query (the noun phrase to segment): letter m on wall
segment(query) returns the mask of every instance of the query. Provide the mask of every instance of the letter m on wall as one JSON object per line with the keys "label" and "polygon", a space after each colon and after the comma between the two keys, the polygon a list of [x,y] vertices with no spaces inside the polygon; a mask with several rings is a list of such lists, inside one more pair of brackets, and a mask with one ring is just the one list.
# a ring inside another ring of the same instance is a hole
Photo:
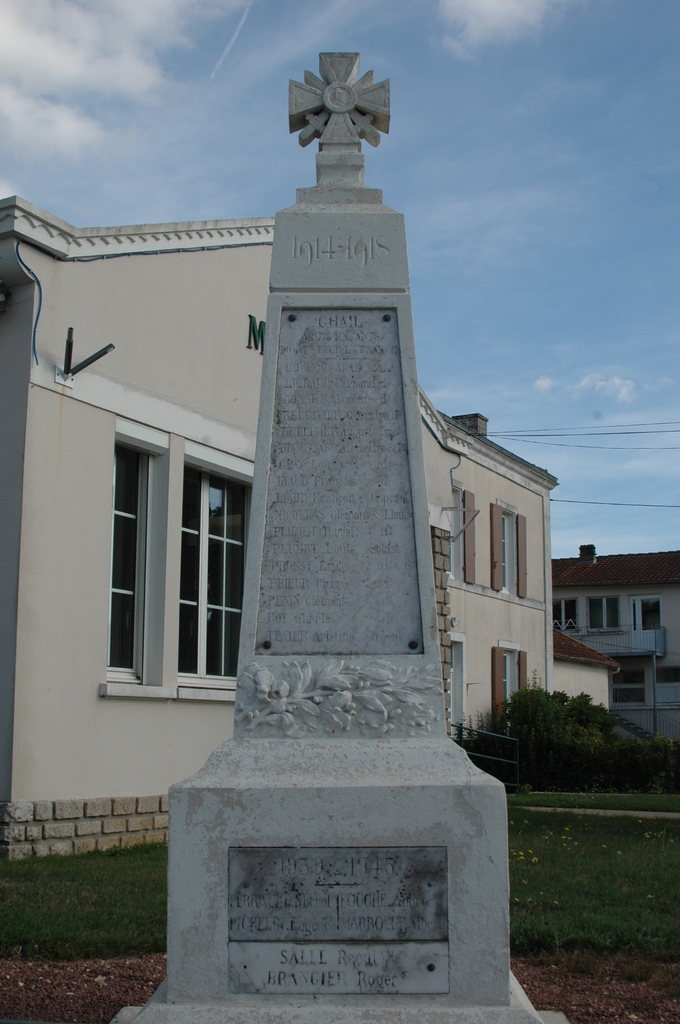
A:
{"label": "letter m on wall", "polygon": [[253,348],[263,354],[266,324],[265,321],[260,321],[259,327],[255,316],[249,314],[249,323],[247,349]]}

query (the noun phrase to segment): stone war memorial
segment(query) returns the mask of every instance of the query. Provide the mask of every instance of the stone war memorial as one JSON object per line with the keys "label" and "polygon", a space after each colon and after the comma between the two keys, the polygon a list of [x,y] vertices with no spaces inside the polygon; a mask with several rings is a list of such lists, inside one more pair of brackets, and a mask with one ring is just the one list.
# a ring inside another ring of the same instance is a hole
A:
{"label": "stone war memorial", "polygon": [[365,187],[361,139],[376,147],[390,126],[389,81],[374,83],[372,71],[360,77],[358,53],[321,53],[319,72],[290,83],[290,127],[304,147],[318,137],[317,186],[299,189],[296,204],[276,215],[233,739],[218,747],[195,777],[171,788],[167,982],[142,1012],[143,1023],[341,1024],[345,1022],[526,1024],[539,1019],[509,970],[506,803],[502,784],[474,767],[446,732],[403,216],[382,204],[382,191]]}

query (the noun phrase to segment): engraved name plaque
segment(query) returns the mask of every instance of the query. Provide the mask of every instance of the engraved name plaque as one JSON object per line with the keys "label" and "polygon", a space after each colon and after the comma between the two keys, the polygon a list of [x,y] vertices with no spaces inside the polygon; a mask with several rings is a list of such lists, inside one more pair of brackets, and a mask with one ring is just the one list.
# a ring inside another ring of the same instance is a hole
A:
{"label": "engraved name plaque", "polygon": [[273,436],[255,650],[273,655],[352,654],[422,654],[422,631],[416,569],[414,528],[396,311],[392,310],[295,309],[283,311],[276,379]]}
{"label": "engraved name plaque", "polygon": [[447,851],[445,847],[344,848],[232,848],[229,852],[229,984],[231,992],[288,993],[448,993]]}

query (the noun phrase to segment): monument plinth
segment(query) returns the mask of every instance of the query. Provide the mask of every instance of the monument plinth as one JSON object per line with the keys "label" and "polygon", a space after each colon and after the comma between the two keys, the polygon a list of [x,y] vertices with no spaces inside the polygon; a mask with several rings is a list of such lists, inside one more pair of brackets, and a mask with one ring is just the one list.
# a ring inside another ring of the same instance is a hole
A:
{"label": "monument plinth", "polygon": [[527,1024],[538,1019],[521,994],[511,999],[508,940],[508,877],[505,793],[501,784],[477,769],[446,735],[403,216],[383,205],[381,192],[363,187],[362,138],[376,146],[389,126],[389,83],[358,76],[359,54],[320,54],[320,78],[310,73],[290,86],[290,126],[304,145],[320,137],[316,186],[299,190],[296,205],[276,214],[233,738],[217,749],[197,775],[170,790],[168,986],[143,1012],[144,1022],[386,1022]]}

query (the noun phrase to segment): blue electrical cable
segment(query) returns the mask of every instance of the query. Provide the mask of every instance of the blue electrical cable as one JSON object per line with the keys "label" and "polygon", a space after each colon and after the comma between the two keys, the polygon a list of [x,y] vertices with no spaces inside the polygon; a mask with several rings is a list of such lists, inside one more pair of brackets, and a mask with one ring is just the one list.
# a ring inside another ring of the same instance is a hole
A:
{"label": "blue electrical cable", "polygon": [[37,328],[42,308],[43,294],[41,282],[33,270],[24,262],[19,253],[19,248],[20,242],[17,240],[15,251],[17,259],[21,265],[35,282],[38,289],[38,306],[34,322],[32,334],[32,352],[36,365],[39,363],[37,355],[36,344],[36,338]]}

